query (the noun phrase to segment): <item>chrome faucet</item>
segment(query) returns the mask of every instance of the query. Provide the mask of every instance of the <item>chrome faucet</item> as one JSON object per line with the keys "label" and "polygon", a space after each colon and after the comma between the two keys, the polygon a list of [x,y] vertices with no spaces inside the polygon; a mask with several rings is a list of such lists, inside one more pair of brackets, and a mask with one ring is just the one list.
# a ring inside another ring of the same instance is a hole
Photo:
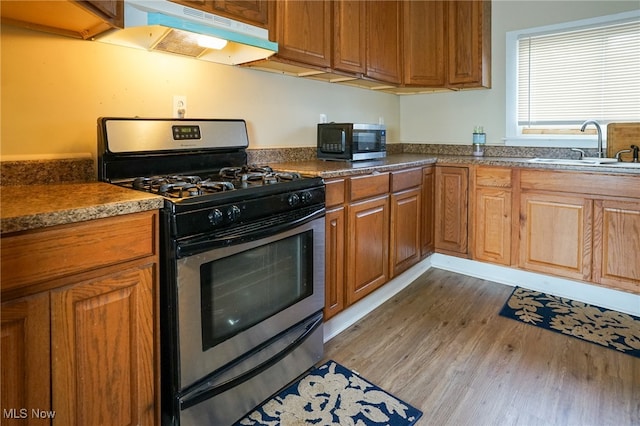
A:
{"label": "chrome faucet", "polygon": [[583,123],[581,128],[581,132],[584,132],[588,124],[594,124],[596,128],[597,132],[597,147],[598,145],[597,152],[598,150],[597,156],[598,158],[602,158],[606,157],[604,154],[603,150],[602,135],[602,131],[600,126],[598,122],[594,120],[588,120]]}

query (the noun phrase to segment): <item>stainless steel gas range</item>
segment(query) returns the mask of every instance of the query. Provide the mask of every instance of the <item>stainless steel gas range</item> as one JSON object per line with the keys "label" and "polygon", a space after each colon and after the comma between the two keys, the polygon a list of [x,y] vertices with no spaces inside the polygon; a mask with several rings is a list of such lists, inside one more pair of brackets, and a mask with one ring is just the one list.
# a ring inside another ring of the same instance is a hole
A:
{"label": "stainless steel gas range", "polygon": [[324,303],[324,235],[325,193],[322,179],[291,173],[277,173],[267,166],[255,167],[247,165],[247,129],[244,120],[100,118],[98,122],[98,172],[100,180],[137,190],[154,192],[165,197],[161,218],[161,311],[162,411],[164,425],[230,425],[310,368],[323,356],[322,311]]}

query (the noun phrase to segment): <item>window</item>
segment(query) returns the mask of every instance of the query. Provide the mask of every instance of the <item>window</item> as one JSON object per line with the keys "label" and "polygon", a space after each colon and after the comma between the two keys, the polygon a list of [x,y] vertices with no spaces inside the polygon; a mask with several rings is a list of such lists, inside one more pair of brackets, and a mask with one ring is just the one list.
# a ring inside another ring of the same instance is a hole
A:
{"label": "window", "polygon": [[586,119],[598,120],[603,126],[611,122],[640,121],[640,10],[600,18],[507,33],[507,145],[565,146],[595,147],[595,136],[581,133],[579,129]]}

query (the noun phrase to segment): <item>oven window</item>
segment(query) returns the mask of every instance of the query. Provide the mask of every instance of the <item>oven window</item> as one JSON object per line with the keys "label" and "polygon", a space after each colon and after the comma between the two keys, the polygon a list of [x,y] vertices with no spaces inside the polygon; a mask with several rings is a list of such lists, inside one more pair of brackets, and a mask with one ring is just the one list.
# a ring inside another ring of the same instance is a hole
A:
{"label": "oven window", "polygon": [[208,349],[245,330],[313,294],[313,230],[305,232],[201,265],[201,302],[203,351]]}

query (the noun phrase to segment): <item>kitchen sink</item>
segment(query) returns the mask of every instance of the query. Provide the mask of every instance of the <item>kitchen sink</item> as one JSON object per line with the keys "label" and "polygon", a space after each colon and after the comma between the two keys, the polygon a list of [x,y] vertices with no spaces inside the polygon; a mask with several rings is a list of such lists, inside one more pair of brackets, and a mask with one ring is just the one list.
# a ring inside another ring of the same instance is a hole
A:
{"label": "kitchen sink", "polygon": [[640,168],[640,163],[622,162],[617,161],[615,158],[592,158],[574,159],[552,158],[535,158],[528,160],[531,163],[545,164],[564,165],[587,166],[623,167],[634,168]]}

